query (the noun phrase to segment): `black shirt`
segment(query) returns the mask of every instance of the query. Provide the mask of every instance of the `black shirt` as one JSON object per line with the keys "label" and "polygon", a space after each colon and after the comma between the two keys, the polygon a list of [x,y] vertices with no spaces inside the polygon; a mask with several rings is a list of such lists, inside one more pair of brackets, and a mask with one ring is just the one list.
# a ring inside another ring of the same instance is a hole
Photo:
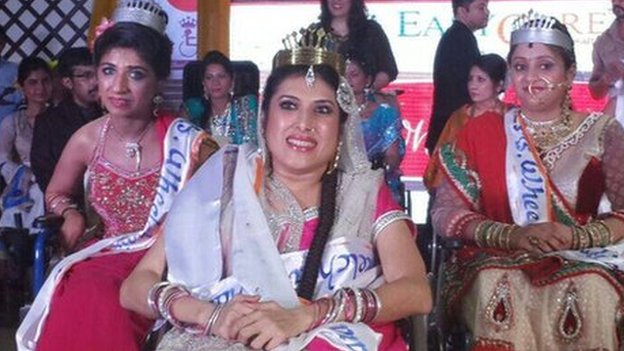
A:
{"label": "black shirt", "polygon": [[455,110],[471,101],[468,91],[467,85],[470,69],[480,56],[477,42],[473,33],[466,25],[459,21],[454,21],[451,27],[442,35],[437,48],[434,63],[433,81],[434,87],[434,92],[432,112],[426,143],[427,148],[431,154],[442,131],[449,117]]}
{"label": "black shirt", "polygon": [[50,181],[56,165],[60,157],[65,146],[73,134],[84,125],[102,115],[102,111],[97,105],[90,108],[83,108],[76,104],[72,98],[67,98],[56,106],[47,110],[41,115],[36,118],[33,133],[33,139],[30,158],[32,171],[40,188],[44,193]]}
{"label": "black shirt", "polygon": [[[398,68],[388,39],[383,29],[379,23],[369,18],[355,33],[349,33],[349,36],[343,39],[334,36],[337,47],[337,51],[346,59],[355,54],[366,60],[366,62],[374,67],[373,78],[379,72],[385,72],[389,77],[389,81],[395,80],[398,74]],[[311,28],[317,28],[321,27],[321,23],[314,23]],[[331,28],[326,29],[327,32],[331,32]]]}

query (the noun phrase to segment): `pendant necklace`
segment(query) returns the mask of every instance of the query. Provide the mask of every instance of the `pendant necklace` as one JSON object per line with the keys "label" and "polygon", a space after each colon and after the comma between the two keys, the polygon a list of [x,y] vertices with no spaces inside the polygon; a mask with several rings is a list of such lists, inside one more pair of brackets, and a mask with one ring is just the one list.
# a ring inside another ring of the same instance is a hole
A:
{"label": "pendant necklace", "polygon": [[141,152],[142,150],[141,142],[143,138],[146,134],[150,127],[152,123],[151,121],[146,125],[135,140],[131,141],[124,139],[114,126],[111,119],[110,125],[113,132],[117,137],[124,145],[126,157],[130,159],[136,159],[136,167],[135,171],[139,171],[142,158]]}

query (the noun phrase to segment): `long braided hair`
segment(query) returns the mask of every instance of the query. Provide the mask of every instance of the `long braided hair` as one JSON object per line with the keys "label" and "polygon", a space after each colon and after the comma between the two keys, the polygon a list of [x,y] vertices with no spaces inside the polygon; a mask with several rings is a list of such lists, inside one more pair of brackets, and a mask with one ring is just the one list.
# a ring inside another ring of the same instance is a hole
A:
{"label": "long braided hair", "polygon": [[[313,296],[324,250],[334,223],[336,208],[336,200],[339,169],[328,174],[324,174],[321,180],[321,195],[319,213],[319,224],[316,229],[312,243],[307,255],[297,292],[300,297],[310,300]],[[268,117],[268,111],[271,100],[276,90],[285,79],[292,77],[304,77],[309,67],[305,65],[288,65],[275,68],[267,80],[264,92],[264,100],[262,106],[263,115]],[[340,81],[339,75],[332,67],[325,65],[314,65],[314,71],[317,79],[321,79],[335,90],[338,86]],[[347,119],[347,114],[340,109],[340,127],[342,128]],[[266,117],[263,122],[263,130],[266,130]]]}

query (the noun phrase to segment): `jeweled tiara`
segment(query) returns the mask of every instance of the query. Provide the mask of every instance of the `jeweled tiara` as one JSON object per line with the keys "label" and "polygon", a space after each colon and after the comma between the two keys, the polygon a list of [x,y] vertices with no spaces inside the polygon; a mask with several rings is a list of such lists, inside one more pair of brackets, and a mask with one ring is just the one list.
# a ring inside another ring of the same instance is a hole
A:
{"label": "jeweled tiara", "polygon": [[123,22],[134,22],[151,28],[164,35],[168,20],[168,16],[161,6],[152,0],[120,0],[119,3],[112,16],[112,21],[116,23]]}
{"label": "jeweled tiara", "polygon": [[514,21],[512,25],[511,41],[511,45],[523,43],[540,43],[558,46],[573,52],[574,43],[570,36],[553,26],[558,22],[554,17],[539,14],[531,9],[528,13],[523,14]]}

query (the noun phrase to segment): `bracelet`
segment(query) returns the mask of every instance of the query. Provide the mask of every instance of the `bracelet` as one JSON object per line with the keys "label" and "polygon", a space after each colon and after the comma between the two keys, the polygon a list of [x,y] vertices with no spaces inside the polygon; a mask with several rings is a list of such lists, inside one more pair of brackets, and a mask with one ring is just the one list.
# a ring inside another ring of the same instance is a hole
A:
{"label": "bracelet", "polygon": [[60,193],[54,193],[46,197],[46,204],[48,211],[60,216],[63,214],[66,208],[75,206],[77,209],[77,204],[67,195]]}
{"label": "bracelet", "polygon": [[510,224],[492,221],[490,220],[486,220],[477,224],[475,228],[474,240],[477,246],[509,250],[511,249],[511,235],[519,226],[514,224]]}
{"label": "bracelet", "polygon": [[225,304],[216,304],[207,321],[206,324],[201,333],[201,335],[207,336],[212,334],[212,330],[221,313],[225,307]]}
{"label": "bracelet", "polygon": [[70,204],[64,208],[63,209],[60,213],[60,216],[64,218],[67,211],[71,210],[75,210],[79,212],[80,212],[78,209],[78,205],[76,204]]}
{"label": "bracelet", "polygon": [[175,327],[179,329],[183,329],[188,326],[178,321],[173,315],[171,311],[171,307],[173,303],[180,298],[187,296],[190,296],[190,292],[185,288],[181,285],[177,284],[167,284],[160,292],[158,298],[158,309],[161,316],[169,322]]}
{"label": "bracelet", "polygon": [[149,307],[152,312],[157,315],[161,315],[158,307],[157,303],[159,296],[164,288],[171,283],[167,281],[163,281],[156,283],[152,286],[148,292],[147,303]]}

